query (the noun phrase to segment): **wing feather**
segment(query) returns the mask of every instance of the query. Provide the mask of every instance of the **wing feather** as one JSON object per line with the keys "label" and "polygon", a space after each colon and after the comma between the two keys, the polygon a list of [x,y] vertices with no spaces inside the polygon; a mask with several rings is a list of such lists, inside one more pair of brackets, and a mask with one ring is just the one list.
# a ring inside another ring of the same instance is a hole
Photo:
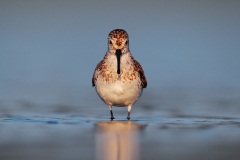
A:
{"label": "wing feather", "polygon": [[142,87],[145,88],[147,87],[147,80],[145,76],[144,71],[142,67],[139,62],[134,59],[133,60],[135,68],[135,69],[139,74]]}
{"label": "wing feather", "polygon": [[103,60],[99,62],[96,67],[92,77],[92,87],[96,86],[95,85],[95,73],[97,70],[101,70],[102,64],[103,64]]}

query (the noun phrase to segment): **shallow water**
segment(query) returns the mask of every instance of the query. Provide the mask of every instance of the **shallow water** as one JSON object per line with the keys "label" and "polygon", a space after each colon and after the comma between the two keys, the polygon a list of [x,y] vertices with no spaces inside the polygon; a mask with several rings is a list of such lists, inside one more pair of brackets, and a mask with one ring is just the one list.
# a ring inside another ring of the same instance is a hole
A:
{"label": "shallow water", "polygon": [[10,91],[5,93],[0,100],[0,159],[3,160],[53,159],[94,159],[98,160],[107,159],[143,159],[165,159],[182,160],[189,159],[196,160],[201,159],[236,160],[240,159],[240,113],[240,90],[231,88],[217,89],[204,89],[194,90],[162,88],[158,89],[149,89],[144,92],[140,100],[134,105],[131,117],[131,122],[126,120],[127,112],[127,108],[113,108],[116,120],[112,121],[109,120],[110,115],[108,109],[97,96],[93,88],[64,87],[48,88],[39,87],[39,89],[30,89],[26,88],[22,94],[19,94],[20,90]]}

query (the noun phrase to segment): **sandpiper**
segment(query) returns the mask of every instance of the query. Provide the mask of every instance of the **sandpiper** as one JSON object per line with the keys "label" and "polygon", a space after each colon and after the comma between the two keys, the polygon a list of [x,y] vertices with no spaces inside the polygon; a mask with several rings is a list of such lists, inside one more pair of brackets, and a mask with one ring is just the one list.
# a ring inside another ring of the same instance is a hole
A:
{"label": "sandpiper", "polygon": [[109,107],[111,116],[111,120],[115,119],[112,110],[112,106],[117,106],[121,107],[128,106],[128,112],[127,119],[130,120],[130,113],[132,105],[136,102],[141,95],[143,88],[147,88],[147,80],[145,76],[144,72],[141,66],[133,57],[129,49],[129,39],[128,34],[125,30],[121,29],[115,29],[109,33],[108,38],[108,50],[103,59],[103,60],[98,63],[94,72],[92,79],[92,86],[95,86],[96,91],[99,96],[104,102]]}

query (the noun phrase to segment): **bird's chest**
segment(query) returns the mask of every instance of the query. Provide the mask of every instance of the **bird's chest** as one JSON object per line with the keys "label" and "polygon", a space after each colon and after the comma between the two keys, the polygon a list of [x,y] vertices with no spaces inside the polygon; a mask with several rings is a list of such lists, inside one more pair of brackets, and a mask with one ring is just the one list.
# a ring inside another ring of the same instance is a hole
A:
{"label": "bird's chest", "polygon": [[127,85],[137,80],[138,76],[138,73],[135,71],[134,66],[131,61],[123,57],[120,63],[120,74],[117,73],[117,62],[115,58],[116,57],[113,57],[105,62],[101,70],[99,70],[97,75],[101,80],[104,83],[110,84],[113,83],[117,83],[120,85]]}

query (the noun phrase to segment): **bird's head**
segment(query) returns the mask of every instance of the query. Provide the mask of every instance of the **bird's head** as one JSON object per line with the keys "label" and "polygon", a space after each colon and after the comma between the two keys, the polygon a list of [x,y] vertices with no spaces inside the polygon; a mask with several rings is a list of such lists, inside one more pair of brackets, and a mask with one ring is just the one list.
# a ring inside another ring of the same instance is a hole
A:
{"label": "bird's head", "polygon": [[125,53],[129,51],[129,43],[128,34],[125,30],[121,29],[116,29],[112,31],[111,31],[108,36],[108,49],[111,51],[116,52],[116,50],[121,50],[122,53]]}
{"label": "bird's head", "polygon": [[129,44],[128,35],[126,31],[122,29],[116,29],[112,31],[111,31],[108,36],[108,49],[111,54],[115,54],[116,55],[117,63],[117,74],[119,74],[121,73],[120,69],[121,69],[120,65],[121,60],[121,56],[129,51]]}

